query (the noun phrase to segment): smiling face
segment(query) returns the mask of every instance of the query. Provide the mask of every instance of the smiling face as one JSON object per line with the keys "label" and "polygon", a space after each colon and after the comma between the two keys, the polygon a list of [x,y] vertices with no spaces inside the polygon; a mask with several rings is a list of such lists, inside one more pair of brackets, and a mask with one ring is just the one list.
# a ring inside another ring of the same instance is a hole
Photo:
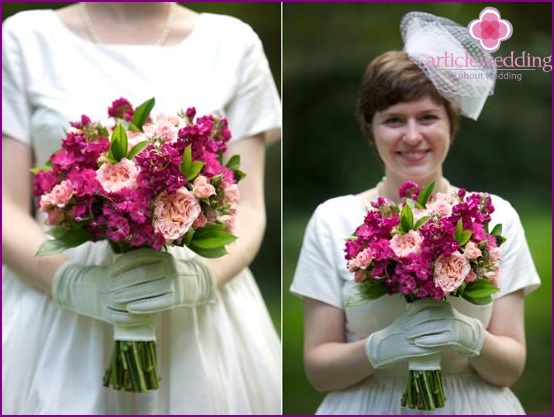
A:
{"label": "smiling face", "polygon": [[381,111],[375,112],[371,125],[373,139],[378,153],[384,164],[386,177],[399,184],[407,180],[413,180],[422,185],[442,177],[442,165],[447,156],[450,144],[450,122],[444,105],[438,103],[428,95],[413,101],[394,104]]}

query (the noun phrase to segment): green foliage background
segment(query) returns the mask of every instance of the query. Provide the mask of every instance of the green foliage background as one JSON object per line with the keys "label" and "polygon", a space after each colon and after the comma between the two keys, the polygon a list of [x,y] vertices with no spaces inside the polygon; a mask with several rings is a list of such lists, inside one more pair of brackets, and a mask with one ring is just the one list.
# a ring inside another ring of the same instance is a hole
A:
{"label": "green foliage background", "polygon": [[[360,192],[374,185],[383,174],[380,163],[362,135],[354,117],[357,89],[366,66],[377,55],[391,49],[403,49],[399,26],[401,17],[408,11],[424,11],[452,19],[464,25],[477,18],[484,7],[493,6],[513,24],[514,35],[502,44],[494,56],[519,55],[523,51],[542,57],[551,55],[552,4],[545,3],[283,3],[283,90],[284,94],[283,189],[283,288],[284,414],[312,414],[323,397],[310,387],[304,375],[302,357],[302,301],[288,292],[308,219],[318,204],[331,197]],[[526,313],[528,357],[524,375],[513,388],[529,414],[551,413],[551,72],[533,71],[522,71],[522,80],[497,80],[495,96],[490,97],[478,122],[465,118],[445,165],[445,176],[454,184],[470,190],[482,190],[500,195],[509,200],[520,213],[543,285],[526,299]]]}
{"label": "green foliage background", "polygon": [[[265,179],[267,218],[267,226],[264,241],[261,249],[251,268],[256,278],[268,306],[276,328],[280,330],[281,286],[280,266],[281,262],[281,246],[280,242],[281,234],[281,147],[279,142],[268,147],[267,152]],[[198,12],[225,14],[236,17],[250,25],[259,36],[262,41],[274,78],[279,89],[281,85],[281,7],[279,3],[197,2],[182,4]],[[38,9],[55,9],[72,4],[69,2],[2,2],[2,20],[15,13],[23,10]]]}

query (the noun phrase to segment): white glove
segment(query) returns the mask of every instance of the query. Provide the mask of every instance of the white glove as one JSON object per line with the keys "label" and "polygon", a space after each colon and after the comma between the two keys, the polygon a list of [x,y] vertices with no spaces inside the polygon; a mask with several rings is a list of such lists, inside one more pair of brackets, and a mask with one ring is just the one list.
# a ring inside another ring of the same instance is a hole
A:
{"label": "white glove", "polygon": [[408,309],[409,325],[408,337],[412,338],[417,346],[424,348],[450,346],[454,347],[463,354],[469,356],[474,356],[479,354],[483,345],[485,337],[485,329],[480,320],[463,315],[446,302],[429,299],[415,303]]}
{"label": "white glove", "polygon": [[440,352],[440,348],[418,346],[406,336],[409,327],[407,311],[404,311],[393,323],[386,327],[369,335],[365,344],[367,358],[375,370],[405,359],[416,357],[426,356],[435,353]]}
{"label": "white glove", "polygon": [[[104,266],[84,266],[69,262],[62,264],[55,273],[52,286],[52,294],[54,301],[62,307],[80,314],[118,326],[126,327],[137,326],[142,326],[153,322],[154,316],[146,315],[131,314],[123,303],[118,300],[122,298],[129,302],[138,300],[146,294],[137,294],[134,287],[124,281],[115,279],[121,274],[143,268],[150,264],[161,261],[158,256],[153,256],[148,253],[140,257],[121,257],[112,264]],[[128,294],[132,291],[134,295]]]}
{"label": "white glove", "polygon": [[212,273],[208,265],[201,257],[197,256],[191,259],[183,260],[178,259],[169,254],[149,249],[138,249],[126,253],[122,258],[127,258],[129,262],[145,257],[157,258],[158,262],[152,263],[118,274],[115,278],[114,285],[125,288],[125,291],[120,291],[116,297],[116,301],[126,304],[128,311],[134,313],[154,313],[178,307],[187,307],[211,303],[215,300],[216,292],[216,284]]}

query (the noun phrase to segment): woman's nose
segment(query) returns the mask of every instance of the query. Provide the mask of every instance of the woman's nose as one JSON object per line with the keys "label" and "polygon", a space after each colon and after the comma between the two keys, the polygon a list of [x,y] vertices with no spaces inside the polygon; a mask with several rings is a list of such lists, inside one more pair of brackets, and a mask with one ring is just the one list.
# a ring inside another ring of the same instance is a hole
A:
{"label": "woman's nose", "polygon": [[409,121],[407,122],[405,131],[402,137],[403,141],[410,145],[414,145],[420,142],[422,138],[421,135],[419,128],[416,122],[414,121]]}

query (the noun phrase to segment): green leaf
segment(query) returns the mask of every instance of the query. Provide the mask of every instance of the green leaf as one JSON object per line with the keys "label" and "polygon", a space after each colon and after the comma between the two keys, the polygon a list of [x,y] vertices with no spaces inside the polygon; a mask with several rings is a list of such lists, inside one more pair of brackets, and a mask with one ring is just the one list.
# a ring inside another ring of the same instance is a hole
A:
{"label": "green leaf", "polygon": [[192,164],[192,153],[191,146],[193,145],[188,145],[183,151],[183,156],[181,166],[181,172],[186,176],[187,172],[189,171]]}
{"label": "green leaf", "polygon": [[402,209],[400,219],[400,225],[403,232],[408,232],[413,226],[413,214],[412,210],[407,203],[406,203]]}
{"label": "green leaf", "polygon": [[201,171],[204,165],[204,163],[200,161],[193,161],[190,166],[189,170],[185,173],[185,176],[188,181],[190,181],[194,180]]}
{"label": "green leaf", "polygon": [[199,255],[206,258],[218,258],[223,256],[227,254],[228,253],[225,247],[214,248],[208,249],[199,247],[191,243],[189,246],[190,249]]}
{"label": "green leaf", "polygon": [[359,284],[357,284],[355,288],[362,294],[365,299],[369,300],[373,300],[379,298],[384,295],[388,293],[388,290],[386,286],[383,282],[372,279],[368,279]]}
{"label": "green leaf", "polygon": [[150,114],[150,113],[155,105],[155,99],[154,97],[146,101],[136,108],[131,122],[135,127],[141,131]]}
{"label": "green leaf", "polygon": [[239,170],[234,170],[234,176],[237,183],[243,179],[247,176],[247,174]]}
{"label": "green leaf", "polygon": [[473,298],[483,298],[488,297],[498,291],[498,287],[496,286],[487,279],[480,279],[467,283],[463,296],[467,296]]}
{"label": "green leaf", "polygon": [[429,216],[425,216],[421,218],[416,222],[416,223],[413,228],[415,230],[417,230],[425,224],[431,217]]}
{"label": "green leaf", "polygon": [[473,233],[472,231],[464,231],[463,228],[462,221],[461,219],[457,222],[456,226],[456,230],[454,234],[454,238],[458,243],[461,246],[465,245],[469,240],[471,237]]}
{"label": "green leaf", "polygon": [[221,231],[211,231],[205,232],[197,231],[192,238],[190,243],[197,247],[204,249],[215,249],[219,247],[223,247],[228,244],[236,240],[237,238],[236,236],[230,233]]}
{"label": "green leaf", "polygon": [[418,196],[417,202],[422,206],[425,207],[431,195],[435,185],[434,181],[425,186],[421,191]]}
{"label": "green leaf", "polygon": [[42,166],[38,166],[30,169],[30,172],[34,175],[41,171],[48,171],[51,169],[52,165],[52,164],[51,160],[47,160]]}
{"label": "green leaf", "polygon": [[230,158],[230,159],[225,166],[231,170],[238,170],[240,165],[240,155],[235,155]]}
{"label": "green leaf", "polygon": [[150,141],[141,141],[134,145],[132,148],[129,152],[127,156],[128,159],[131,160],[142,151],[145,147],[149,145]]}
{"label": "green leaf", "polygon": [[495,226],[490,234],[495,237],[497,245],[498,246],[502,245],[506,240],[507,239],[503,236],[502,235],[502,224],[497,224]]}
{"label": "green leaf", "polygon": [[496,224],[490,234],[496,236],[501,236],[502,234],[502,224]]}
{"label": "green leaf", "polygon": [[60,253],[68,249],[79,246],[88,241],[92,240],[92,237],[90,233],[84,229],[80,228],[61,231],[56,231],[56,228],[50,230],[48,233],[56,236],[54,239],[48,240],[42,244],[36,254],[36,256],[46,256]]}
{"label": "green leaf", "polygon": [[111,137],[111,141],[110,148],[108,156],[112,158],[118,162],[127,155],[127,146],[128,148],[127,134],[125,130],[122,125],[118,123],[113,132]]}
{"label": "green leaf", "polygon": [[491,296],[481,297],[473,297],[465,293],[461,296],[469,302],[476,305],[484,305],[488,304],[492,302],[492,298]]}

